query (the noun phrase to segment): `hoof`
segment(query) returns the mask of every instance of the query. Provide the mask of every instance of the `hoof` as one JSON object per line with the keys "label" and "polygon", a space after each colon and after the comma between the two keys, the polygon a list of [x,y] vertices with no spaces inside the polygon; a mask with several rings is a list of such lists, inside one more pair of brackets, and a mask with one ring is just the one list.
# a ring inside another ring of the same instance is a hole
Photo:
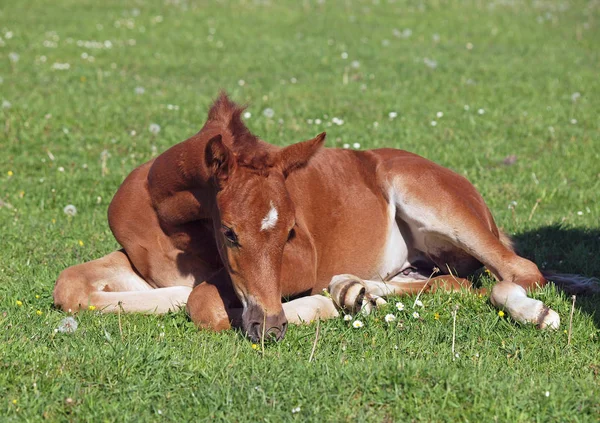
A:
{"label": "hoof", "polygon": [[545,307],[538,319],[538,327],[541,329],[548,329],[555,330],[560,327],[560,318],[558,314],[553,310],[549,308]]}

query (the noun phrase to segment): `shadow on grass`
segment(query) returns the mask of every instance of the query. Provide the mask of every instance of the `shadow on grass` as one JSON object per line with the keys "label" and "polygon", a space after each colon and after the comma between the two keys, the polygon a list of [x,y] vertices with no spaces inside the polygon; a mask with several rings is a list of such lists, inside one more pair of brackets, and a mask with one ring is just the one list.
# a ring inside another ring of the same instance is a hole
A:
{"label": "shadow on grass", "polygon": [[[519,234],[514,237],[519,254],[533,261],[542,269],[562,273],[578,274],[583,276],[600,278],[600,230],[596,229],[574,228],[568,228],[557,225],[552,225]],[[576,307],[592,317],[596,326],[600,329],[600,294],[577,296]]]}

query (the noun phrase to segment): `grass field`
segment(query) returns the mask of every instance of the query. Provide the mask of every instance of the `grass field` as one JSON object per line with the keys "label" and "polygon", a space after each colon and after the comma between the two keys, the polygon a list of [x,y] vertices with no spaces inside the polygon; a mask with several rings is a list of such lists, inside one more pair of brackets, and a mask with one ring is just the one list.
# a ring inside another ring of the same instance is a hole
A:
{"label": "grass field", "polygon": [[[264,140],[281,145],[307,139],[326,129],[329,147],[350,148],[396,147],[416,152],[464,174],[480,189],[500,225],[518,238],[523,254],[547,269],[600,276],[600,77],[600,5],[594,1],[288,1],[34,1],[1,1],[0,6],[0,241],[0,421],[403,421],[498,421],[502,422],[599,421],[600,409],[600,298],[577,298],[570,346],[567,333],[571,299],[549,287],[534,295],[561,314],[562,329],[546,333],[499,316],[487,299],[460,293],[424,295],[419,319],[412,318],[414,298],[402,298],[406,311],[396,311],[394,300],[371,316],[361,318],[365,327],[356,329],[342,319],[322,322],[313,362],[308,363],[317,326],[291,327],[283,343],[255,348],[240,332],[212,333],[197,330],[182,311],[164,316],[104,315],[89,310],[75,316],[79,328],[72,334],[54,332],[66,315],[52,308],[52,287],[59,272],[67,266],[97,258],[118,248],[107,225],[106,209],[119,184],[132,169],[200,129],[211,101],[222,87],[237,101],[249,103],[247,125]],[[457,304],[456,357],[452,353],[452,311]],[[62,212],[70,203],[78,210],[74,217]],[[390,325],[382,318],[392,312],[398,319]]]}

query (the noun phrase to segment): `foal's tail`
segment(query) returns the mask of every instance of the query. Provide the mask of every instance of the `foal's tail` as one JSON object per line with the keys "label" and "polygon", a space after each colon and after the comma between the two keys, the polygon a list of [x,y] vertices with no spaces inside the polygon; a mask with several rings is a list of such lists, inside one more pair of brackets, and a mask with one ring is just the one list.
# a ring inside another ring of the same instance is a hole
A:
{"label": "foal's tail", "polygon": [[[552,282],[561,290],[567,294],[574,295],[586,294],[591,295],[596,294],[600,294],[600,278],[592,277],[581,276],[583,275],[558,273],[550,271],[542,271],[542,275],[548,280]],[[503,231],[499,229],[499,238],[502,244],[508,249],[515,252],[515,243],[509,235]]]}
{"label": "foal's tail", "polygon": [[593,277],[588,277],[580,275],[557,273],[549,271],[542,271],[543,276],[548,280],[554,283],[559,289],[568,294],[578,294],[576,295],[585,294],[600,294],[600,279]]}

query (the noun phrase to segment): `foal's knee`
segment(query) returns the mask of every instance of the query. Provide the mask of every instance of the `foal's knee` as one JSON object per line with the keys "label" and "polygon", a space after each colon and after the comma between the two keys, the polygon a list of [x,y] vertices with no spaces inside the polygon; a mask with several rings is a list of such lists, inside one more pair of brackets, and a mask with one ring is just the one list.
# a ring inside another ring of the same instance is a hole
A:
{"label": "foal's knee", "polygon": [[73,267],[69,267],[61,272],[55,284],[53,292],[54,305],[58,308],[64,311],[75,311],[79,309],[84,300],[89,294],[85,288],[80,273]]}
{"label": "foal's knee", "polygon": [[202,283],[193,289],[187,301],[186,310],[192,321],[199,327],[205,329],[210,329],[216,331],[226,330],[231,328],[232,317],[228,313],[224,303],[216,287],[206,283]]}

